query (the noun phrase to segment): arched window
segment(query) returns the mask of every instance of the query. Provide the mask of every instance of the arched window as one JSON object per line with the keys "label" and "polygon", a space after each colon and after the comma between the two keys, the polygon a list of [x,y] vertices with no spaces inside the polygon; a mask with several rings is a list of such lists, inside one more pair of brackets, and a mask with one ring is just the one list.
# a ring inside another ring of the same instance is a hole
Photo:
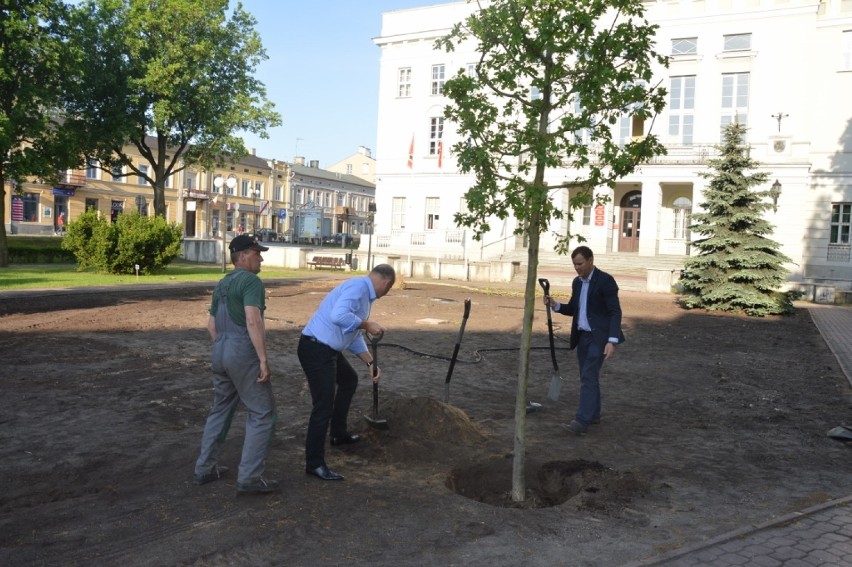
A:
{"label": "arched window", "polygon": [[692,201],[687,197],[682,196],[675,199],[672,204],[674,216],[673,229],[673,238],[683,240],[687,239],[687,234],[692,208]]}

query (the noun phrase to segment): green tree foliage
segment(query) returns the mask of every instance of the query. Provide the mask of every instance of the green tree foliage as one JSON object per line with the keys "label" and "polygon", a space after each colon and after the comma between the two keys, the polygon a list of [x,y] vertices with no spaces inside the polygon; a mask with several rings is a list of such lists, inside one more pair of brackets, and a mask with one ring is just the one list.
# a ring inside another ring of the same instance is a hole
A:
{"label": "green tree foliage", "polygon": [[[77,144],[108,171],[120,166],[126,175],[144,177],[153,189],[155,215],[165,216],[165,187],[167,178],[194,164],[207,169],[227,159],[235,160],[247,153],[239,132],[252,132],[266,138],[266,128],[280,125],[280,117],[266,98],[265,86],[253,76],[257,65],[267,57],[252,16],[239,5],[228,15],[228,0],[87,0],[74,11],[75,46],[85,74],[76,89],[68,93],[69,113],[81,138]],[[135,147],[147,163],[145,171],[124,151],[127,146]]]}
{"label": "green tree foliage", "polygon": [[139,265],[139,274],[151,274],[161,271],[178,256],[181,250],[181,240],[182,228],[181,224],[169,223],[162,217],[153,217],[141,216],[135,211],[119,215],[116,222],[112,223],[94,211],[87,211],[76,220],[68,224],[67,232],[62,244],[63,248],[73,252],[77,261],[79,270],[94,268],[103,272],[118,274],[135,273],[135,266]]}
{"label": "green tree foliage", "polygon": [[[490,229],[489,221],[512,216],[518,220],[517,234],[526,233],[529,239],[525,307],[519,367],[512,496],[517,501],[525,497],[525,480],[523,474],[526,403],[540,236],[554,219],[570,218],[572,210],[592,202],[594,188],[610,186],[645,160],[665,151],[655,135],[642,136],[621,146],[613,136],[620,119],[625,116],[641,122],[654,117],[665,105],[665,91],[651,84],[654,65],[666,66],[667,59],[653,51],[655,27],[647,22],[641,0],[494,0],[454,27],[451,34],[439,41],[437,46],[452,52],[461,42],[476,41],[480,58],[471,74],[464,70],[446,83],[444,93],[451,101],[443,114],[458,130],[460,141],[452,147],[462,172],[475,174],[475,182],[465,196],[470,211],[456,215],[456,222],[474,228],[477,238]],[[557,249],[564,252],[572,235],[563,234]]]}
{"label": "green tree foliage", "polygon": [[680,283],[687,294],[680,301],[687,308],[742,312],[754,316],[789,313],[793,310],[789,295],[778,291],[786,279],[787,271],[782,264],[791,260],[779,251],[779,244],[767,237],[773,232],[773,227],[764,217],[764,213],[773,207],[768,200],[770,193],[768,189],[757,189],[767,183],[768,173],[755,171],[760,165],[749,156],[749,146],[744,142],[746,127],[735,122],[725,127],[719,158],[710,161],[710,171],[700,174],[710,181],[700,207],[705,212],[693,214],[691,230],[702,236],[691,244],[700,250],[699,254],[686,260]]}
{"label": "green tree foliage", "polygon": [[[56,177],[57,170],[74,164],[74,153],[65,142],[66,130],[57,118],[64,82],[73,78],[74,71],[67,58],[65,6],[57,0],[6,0],[0,7],[0,220],[6,219],[6,187],[9,182],[19,183],[32,177],[50,180]],[[8,242],[4,223],[0,221],[0,267],[8,266]]]}

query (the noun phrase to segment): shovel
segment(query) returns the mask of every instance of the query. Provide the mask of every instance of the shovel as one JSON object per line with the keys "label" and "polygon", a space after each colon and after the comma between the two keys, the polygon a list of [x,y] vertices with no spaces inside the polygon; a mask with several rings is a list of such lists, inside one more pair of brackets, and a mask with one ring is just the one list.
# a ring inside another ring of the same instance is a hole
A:
{"label": "shovel", "polygon": [[449,403],[449,386],[451,378],[460,348],[465,327],[470,313],[471,305],[471,301],[469,298],[464,301],[464,312],[463,319],[461,324],[457,341],[454,348],[448,371],[446,376],[444,393],[445,403]]}
{"label": "shovel", "polygon": [[[373,384],[373,401],[372,416],[364,415],[365,419],[371,427],[381,430],[389,430],[387,420],[379,417],[378,412],[379,401],[378,392],[378,384],[374,379]],[[378,343],[382,337],[382,334],[375,336],[367,335],[370,341],[372,349],[372,373],[373,379],[378,375],[378,359],[377,357]]]}
{"label": "shovel", "polygon": [[[547,396],[551,401],[558,401],[561,388],[562,379],[558,371],[558,367],[555,350],[550,300],[546,306],[550,350],[553,367],[553,372]],[[549,298],[549,289],[550,285],[548,280],[543,277],[538,280],[544,291],[544,295]]]}

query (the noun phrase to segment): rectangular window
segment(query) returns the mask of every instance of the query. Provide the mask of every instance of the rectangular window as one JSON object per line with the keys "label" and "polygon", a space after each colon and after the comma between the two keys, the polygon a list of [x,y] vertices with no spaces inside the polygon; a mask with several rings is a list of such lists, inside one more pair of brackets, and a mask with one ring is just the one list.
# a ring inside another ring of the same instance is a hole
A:
{"label": "rectangular window", "polygon": [[23,198],[23,214],[22,221],[27,222],[36,222],[40,219],[38,218],[39,204],[39,194],[35,193],[24,193]]}
{"label": "rectangular window", "polygon": [[591,213],[592,209],[591,205],[585,205],[582,209],[582,225],[587,227],[591,225]]}
{"label": "rectangular window", "polygon": [[86,198],[85,201],[85,210],[88,211],[92,210],[97,212],[98,208],[98,200],[93,198]]}
{"label": "rectangular window", "polygon": [[465,71],[467,76],[471,77],[475,77],[476,75],[477,64],[475,63],[467,63]]}
{"label": "rectangular window", "polygon": [[255,182],[254,194],[255,198],[260,199],[264,197],[264,193],[263,190],[264,186],[263,182]]}
{"label": "rectangular window", "polygon": [[723,51],[727,52],[736,51],[747,51],[751,49],[751,33],[745,33],[743,34],[732,34],[723,36]]}
{"label": "rectangular window", "polygon": [[850,228],[852,225],[852,203],[837,203],[832,205],[831,227],[830,244],[850,244]]}
{"label": "rectangular window", "polygon": [[196,185],[196,173],[186,173],[184,177],[184,185],[185,189],[190,190],[194,190]]}
{"label": "rectangular window", "polygon": [[697,54],[697,47],[698,37],[691,37],[689,38],[681,38],[673,39],[671,43],[671,55],[678,55]]}
{"label": "rectangular window", "polygon": [[411,97],[411,83],[412,73],[411,68],[399,68],[398,89],[398,97]]}
{"label": "rectangular window", "polygon": [[87,158],[86,177],[88,179],[97,179],[98,177],[97,173],[98,171],[97,165],[97,161],[92,158]]}
{"label": "rectangular window", "polygon": [[623,148],[627,143],[631,141],[631,135],[632,115],[626,114],[620,118],[619,123],[619,147]]}
{"label": "rectangular window", "polygon": [[282,201],[282,195],[283,189],[281,185],[275,185],[274,191],[274,195],[273,197],[275,201]]}
{"label": "rectangular window", "polygon": [[172,180],[173,176],[171,175],[170,175],[166,177],[164,185],[165,188],[172,188]]}
{"label": "rectangular window", "polygon": [[852,30],[847,30],[842,33],[842,70],[852,71]]}
{"label": "rectangular window", "polygon": [[426,230],[439,230],[439,206],[440,200],[436,197],[427,197],[425,205],[426,219]]}
{"label": "rectangular window", "polygon": [[140,164],[138,167],[139,174],[137,178],[137,184],[142,185],[146,185],[147,181],[145,177],[148,173],[148,165]]}
{"label": "rectangular window", "polygon": [[[575,144],[587,144],[590,142],[591,134],[590,129],[586,128],[582,128],[574,131]],[[575,96],[573,107],[573,115],[580,116],[583,114],[584,110],[582,103],[580,100],[579,96]]]}
{"label": "rectangular window", "polygon": [[438,155],[438,145],[442,139],[444,118],[431,118],[430,123],[429,155]]}
{"label": "rectangular window", "polygon": [[211,221],[212,227],[212,232],[215,237],[219,234],[221,217],[220,211],[218,207],[212,211],[212,217]]}
{"label": "rectangular window", "polygon": [[439,95],[443,94],[443,90],[445,79],[445,65],[432,65],[431,95]]}
{"label": "rectangular window", "polygon": [[721,122],[720,126],[723,128],[736,120],[738,122],[743,125],[747,125],[749,97],[749,73],[735,73],[731,74],[723,74],[722,79]]}
{"label": "rectangular window", "polygon": [[122,166],[118,165],[116,165],[111,168],[111,171],[112,181],[119,181],[122,177],[123,169],[122,171]]}
{"label": "rectangular window", "polygon": [[406,228],[405,223],[405,197],[394,197],[392,201],[392,224],[391,228],[395,230],[403,230]]}
{"label": "rectangular window", "polygon": [[686,145],[691,145],[693,141],[695,97],[695,76],[685,76],[681,77],[672,77],[670,83],[669,118],[669,136],[675,139],[680,143]]}
{"label": "rectangular window", "polygon": [[687,231],[689,219],[690,209],[676,208],[673,211],[673,233],[672,235],[674,239],[685,240],[687,235]]}
{"label": "rectangular window", "polygon": [[243,197],[249,197],[249,192],[250,182],[251,181],[243,179],[241,183],[241,191],[240,195]]}

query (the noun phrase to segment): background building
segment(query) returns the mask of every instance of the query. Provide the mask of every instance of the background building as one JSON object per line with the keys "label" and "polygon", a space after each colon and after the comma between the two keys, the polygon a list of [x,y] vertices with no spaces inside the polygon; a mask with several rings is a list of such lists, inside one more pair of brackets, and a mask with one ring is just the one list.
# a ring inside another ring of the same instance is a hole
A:
{"label": "background building", "polygon": [[[776,228],[772,236],[791,259],[791,282],[832,282],[847,290],[852,284],[849,235],[852,223],[852,3],[848,0],[657,0],[645,2],[649,20],[658,25],[657,50],[672,57],[669,68],[660,67],[656,73],[669,92],[667,110],[638,129],[626,118],[615,127],[618,140],[648,133],[651,128],[664,142],[669,152],[636,170],[613,188],[596,189],[610,198],[607,205],[575,212],[573,221],[564,220],[551,227],[555,232],[581,234],[596,252],[614,258],[633,257],[639,265],[657,258],[683,259],[690,251],[689,215],[700,205],[707,181],[700,176],[721,140],[721,127],[735,119],[747,125],[752,155],[771,176],[766,188],[774,184],[776,191],[775,208],[767,214]],[[525,237],[514,235],[515,220],[496,221],[482,242],[472,243],[468,232],[455,225],[453,215],[465,208],[463,196],[472,180],[460,174],[449,148],[459,140],[451,125],[443,123],[443,108],[449,101],[442,95],[443,81],[478,61],[474,45],[469,44],[449,53],[434,50],[434,42],[477,7],[473,4],[457,2],[384,13],[381,35],[373,41],[381,48],[378,135],[376,157],[376,248],[383,254],[471,260],[526,260]],[[554,241],[549,231],[542,235],[542,264],[563,264],[567,261],[551,253]],[[557,169],[549,172],[554,181],[564,176]]]}
{"label": "background building", "polygon": [[[226,229],[230,238],[239,233],[274,231],[282,241],[316,242],[337,233],[345,233],[357,236],[367,231],[375,190],[375,185],[357,176],[322,170],[314,160],[306,167],[304,158],[295,158],[294,163],[258,157],[252,153],[235,163],[223,163],[209,171],[187,167],[166,181],[166,220],[183,224],[185,245],[193,248],[192,257],[214,261],[222,254],[217,248]],[[144,216],[153,214],[153,190],[147,180],[122,168],[106,172],[92,161],[85,169],[62,171],[56,184],[48,184],[33,180],[22,184],[20,195],[7,190],[7,231],[12,234],[51,235],[57,231],[57,220],[61,214],[66,225],[87,210],[95,210],[113,220],[124,211],[135,210]],[[145,173],[149,166],[131,145],[124,150],[137,158],[137,167]],[[229,177],[234,179],[233,188],[224,183]],[[220,177],[224,182],[217,188],[216,179]],[[305,221],[312,218],[317,218],[315,225]]]}
{"label": "background building", "polygon": [[356,153],[328,167],[328,171],[357,176],[375,185],[376,180],[375,169],[375,161],[369,148],[361,146]]}

